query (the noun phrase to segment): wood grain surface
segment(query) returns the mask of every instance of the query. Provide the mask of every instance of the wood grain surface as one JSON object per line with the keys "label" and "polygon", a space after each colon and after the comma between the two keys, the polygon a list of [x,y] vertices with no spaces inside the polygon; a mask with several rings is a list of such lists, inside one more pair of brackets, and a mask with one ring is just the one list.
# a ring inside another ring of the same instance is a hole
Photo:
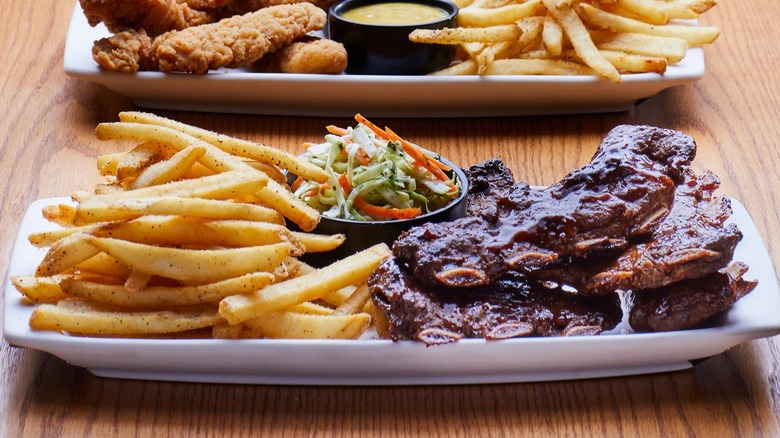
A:
{"label": "wood grain surface", "polygon": [[[0,436],[104,437],[111,436],[507,436],[702,436],[780,436],[780,337],[748,342],[681,372],[620,378],[523,384],[425,387],[308,387],[217,385],[102,379],[44,353],[0,345]],[[588,160],[606,132],[619,123],[648,124],[685,131],[698,141],[697,169],[710,169],[722,177],[722,193],[739,199],[753,217],[776,266],[780,256],[780,208],[780,53],[778,49],[780,13],[776,0],[722,1],[700,21],[722,27],[722,37],[705,49],[707,73],[699,83],[661,92],[627,112],[610,114],[480,119],[410,119],[376,120],[466,166],[497,155],[508,162],[516,177],[534,184],[549,184]],[[74,4],[67,1],[4,0],[0,22],[0,103],[0,198],[3,204],[0,219],[0,271],[5,279],[12,246],[25,208],[37,198],[66,195],[93,186],[99,179],[94,163],[96,155],[126,149],[124,144],[98,141],[93,135],[96,123],[116,120],[119,111],[136,109],[130,101],[102,87],[67,77],[62,67],[65,36]],[[348,124],[346,119],[272,117],[156,111],[160,115],[301,153],[303,142],[322,138],[324,124]]]}

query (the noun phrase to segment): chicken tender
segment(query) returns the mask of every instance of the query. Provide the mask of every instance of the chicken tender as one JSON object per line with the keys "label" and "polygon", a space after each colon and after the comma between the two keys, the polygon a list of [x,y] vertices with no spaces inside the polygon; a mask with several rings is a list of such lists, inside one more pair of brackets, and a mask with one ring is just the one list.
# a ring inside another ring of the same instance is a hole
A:
{"label": "chicken tender", "polygon": [[274,53],[266,55],[253,65],[253,70],[262,72],[285,73],[330,74],[342,74],[347,67],[347,52],[342,44],[332,40],[308,37],[294,42]]}
{"label": "chicken tender", "polygon": [[153,60],[159,69],[166,72],[180,72],[205,73],[210,69],[228,68],[251,64],[267,54],[275,51],[312,31],[322,29],[326,21],[325,11],[309,3],[296,4],[268,7],[255,12],[224,19],[216,23],[197,26],[161,35],[153,41],[152,54]]}
{"label": "chicken tender", "polygon": [[159,70],[167,72],[187,72],[203,74],[209,70],[224,67],[232,68],[249,65],[265,55],[276,51],[314,30],[321,30],[325,23],[326,12],[308,3],[265,8],[257,12],[222,20],[216,23],[192,27],[178,31],[171,31],[152,39],[145,31],[125,31],[97,41],[93,46],[93,59],[104,69],[131,73],[142,70]]}
{"label": "chicken tender", "polygon": [[118,33],[108,38],[103,38],[95,42],[92,49],[93,59],[103,68],[108,70],[129,73],[145,70],[150,70],[154,68],[152,57],[152,38],[147,35],[145,31],[128,30]]}
{"label": "chicken tender", "polygon": [[92,27],[100,23],[104,23],[108,30],[115,33],[135,29],[144,29],[149,36],[155,36],[173,30],[178,30],[193,26],[215,22],[217,17],[212,13],[193,9],[187,3],[174,0],[79,0],[85,16]]}

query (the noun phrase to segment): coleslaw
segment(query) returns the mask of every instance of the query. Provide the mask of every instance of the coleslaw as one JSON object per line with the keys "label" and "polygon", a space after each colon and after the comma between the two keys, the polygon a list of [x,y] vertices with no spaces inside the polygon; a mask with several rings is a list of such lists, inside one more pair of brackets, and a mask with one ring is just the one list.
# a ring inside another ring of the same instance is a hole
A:
{"label": "coleslaw", "polygon": [[355,127],[342,128],[330,125],[322,143],[310,144],[303,158],[328,172],[328,180],[323,183],[298,178],[291,187],[296,196],[327,217],[357,220],[394,220],[411,218],[440,209],[459,196],[461,189],[460,183],[450,167],[440,161],[439,156],[403,139],[388,128],[381,129],[359,114],[354,117],[358,123]]}

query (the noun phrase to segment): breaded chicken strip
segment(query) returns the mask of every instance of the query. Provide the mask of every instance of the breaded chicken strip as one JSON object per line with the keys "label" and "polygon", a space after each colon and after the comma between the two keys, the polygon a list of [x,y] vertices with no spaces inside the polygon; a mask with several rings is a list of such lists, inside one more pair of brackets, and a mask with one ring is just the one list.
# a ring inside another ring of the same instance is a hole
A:
{"label": "breaded chicken strip", "polygon": [[342,74],[347,67],[347,53],[345,48],[342,44],[332,40],[309,37],[305,37],[263,57],[252,66],[253,70],[261,72],[278,73],[332,74]]}
{"label": "breaded chicken strip", "polygon": [[256,12],[221,20],[220,22],[169,32],[152,39],[143,31],[127,31],[96,41],[93,47],[93,58],[103,68],[114,71],[131,72],[142,70],[159,70],[167,72],[180,72],[205,73],[210,69],[225,67],[231,68],[250,65],[268,53],[274,52],[313,31],[322,29],[326,20],[326,13],[321,9],[308,3],[294,4],[266,8]]}
{"label": "breaded chicken strip", "polygon": [[104,69],[126,73],[131,73],[139,71],[155,69],[152,59],[152,39],[143,30],[139,31],[130,30],[117,33],[113,36],[95,41],[92,49],[93,59]]}
{"label": "breaded chicken strip", "polygon": [[94,26],[102,22],[112,32],[119,32],[132,29],[145,30],[148,35],[155,36],[173,30],[178,30],[202,24],[213,23],[216,19],[213,13],[192,9],[187,3],[176,0],[79,0],[83,11],[90,25]]}
{"label": "breaded chicken strip", "polygon": [[210,69],[237,67],[255,62],[267,53],[271,53],[314,30],[322,30],[326,21],[326,13],[321,9],[309,3],[276,6],[262,9],[256,12],[224,19],[216,23],[193,27],[161,35],[153,41],[152,57],[160,71],[205,73]]}

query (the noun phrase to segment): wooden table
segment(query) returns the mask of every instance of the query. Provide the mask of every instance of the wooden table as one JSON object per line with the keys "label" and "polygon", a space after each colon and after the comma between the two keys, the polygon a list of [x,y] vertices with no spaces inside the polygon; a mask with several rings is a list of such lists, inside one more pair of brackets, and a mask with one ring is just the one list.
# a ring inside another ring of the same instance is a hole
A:
{"label": "wooden table", "polygon": [[[0,436],[263,436],[273,434],[362,436],[379,434],[413,436],[780,436],[780,337],[747,342],[685,371],[655,375],[546,383],[427,387],[317,387],[216,385],[102,379],[44,353],[11,347],[3,340],[0,349]],[[588,160],[606,131],[620,123],[644,123],[681,130],[695,137],[699,145],[696,169],[711,169],[722,178],[722,193],[741,200],[753,217],[775,263],[780,259],[780,248],[773,237],[780,235],[780,152],[780,56],[778,50],[780,11],[773,0],[723,1],[701,21],[723,27],[722,38],[706,48],[707,74],[699,83],[663,92],[624,113],[592,115],[453,120],[398,119],[383,122],[465,166],[496,155],[506,160],[517,177],[533,184],[549,184]],[[2,203],[0,259],[4,278],[14,239],[25,208],[36,198],[59,196],[92,186],[99,179],[93,161],[98,154],[119,150],[120,145],[96,140],[92,134],[98,122],[116,120],[119,111],[134,109],[131,102],[99,86],[69,78],[61,69],[64,41],[73,6],[72,2],[5,0],[0,28],[1,74],[0,160],[5,177],[0,182]],[[347,124],[350,120],[271,117],[178,112],[157,112],[184,122],[300,152],[304,141],[320,138],[327,123]]]}

